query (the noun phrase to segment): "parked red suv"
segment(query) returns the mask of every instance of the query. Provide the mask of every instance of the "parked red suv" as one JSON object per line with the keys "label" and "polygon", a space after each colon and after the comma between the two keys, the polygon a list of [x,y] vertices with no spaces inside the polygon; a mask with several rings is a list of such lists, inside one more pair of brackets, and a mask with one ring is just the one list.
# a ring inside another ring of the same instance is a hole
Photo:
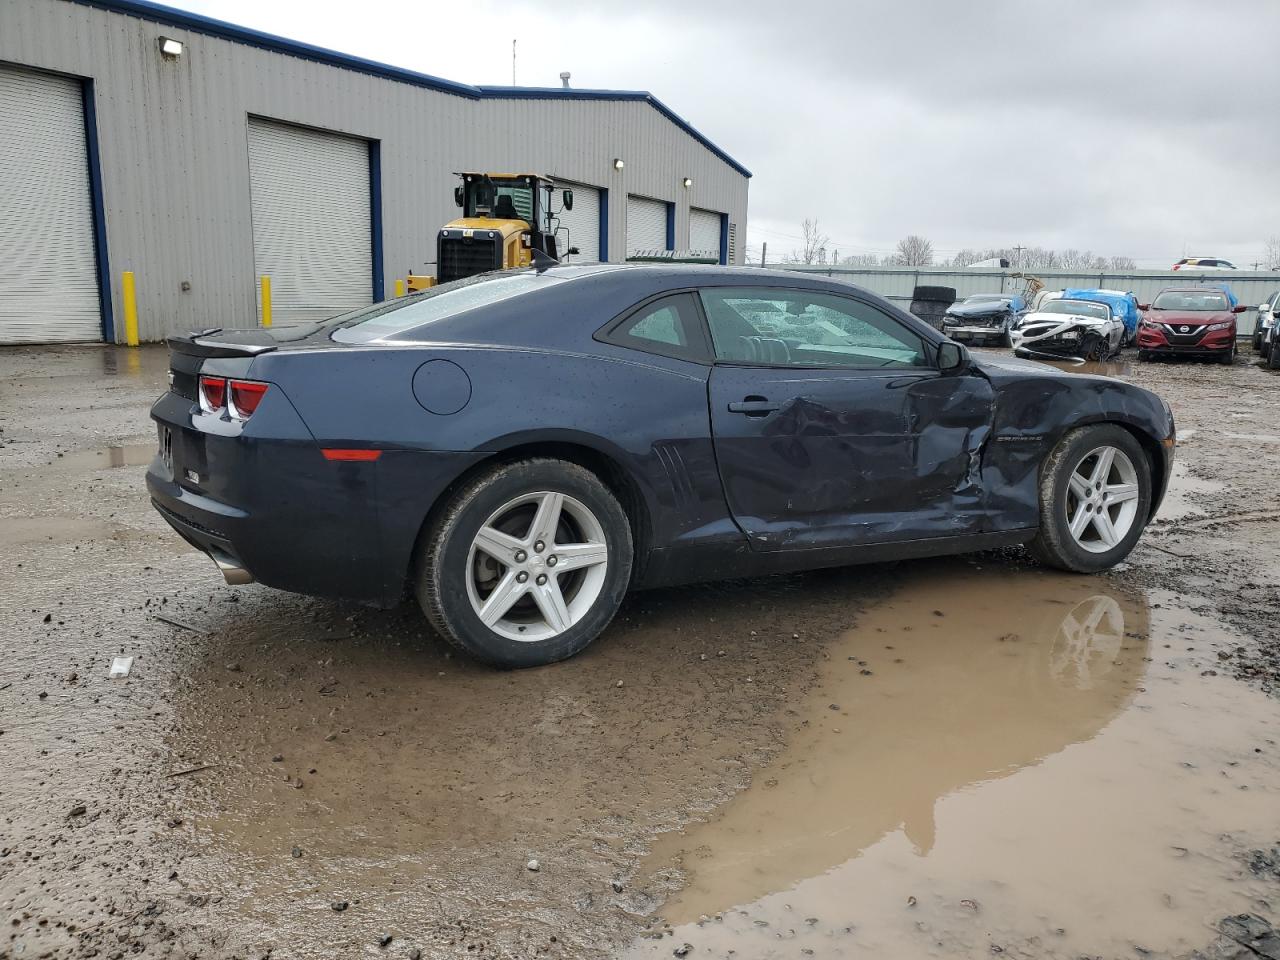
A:
{"label": "parked red suv", "polygon": [[1139,304],[1142,316],[1137,335],[1138,359],[1143,361],[1162,355],[1197,356],[1215,359],[1229,365],[1235,358],[1237,330],[1236,315],[1248,309],[1243,305],[1233,306],[1226,292],[1219,288],[1207,287],[1187,287],[1162,289],[1150,304]]}

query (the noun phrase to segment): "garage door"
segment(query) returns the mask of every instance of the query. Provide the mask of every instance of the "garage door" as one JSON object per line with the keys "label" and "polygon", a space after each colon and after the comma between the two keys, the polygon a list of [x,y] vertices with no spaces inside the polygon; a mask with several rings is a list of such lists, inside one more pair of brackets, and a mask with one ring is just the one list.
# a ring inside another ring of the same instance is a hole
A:
{"label": "garage door", "polygon": [[720,255],[721,231],[721,217],[719,213],[695,208],[690,208],[690,251],[713,256],[718,260]]}
{"label": "garage door", "polygon": [[[557,234],[557,243],[564,259],[563,250],[570,246],[575,246],[580,250],[578,255],[567,258],[566,262],[599,262],[600,195],[596,188],[583,185],[557,182],[558,188],[572,189],[574,198],[573,210],[564,210],[560,213]],[[555,204],[560,202],[557,196]]]}
{"label": "garage door", "polygon": [[255,273],[271,277],[273,322],[280,323],[323,319],[372,302],[371,218],[369,152],[367,141],[254,119],[249,122],[249,157]]}
{"label": "garage door", "polygon": [[637,254],[667,249],[667,206],[664,202],[628,195],[627,206],[627,255],[632,256]]}
{"label": "garage door", "polygon": [[102,331],[81,86],[78,81],[0,67],[0,343],[101,341]]}

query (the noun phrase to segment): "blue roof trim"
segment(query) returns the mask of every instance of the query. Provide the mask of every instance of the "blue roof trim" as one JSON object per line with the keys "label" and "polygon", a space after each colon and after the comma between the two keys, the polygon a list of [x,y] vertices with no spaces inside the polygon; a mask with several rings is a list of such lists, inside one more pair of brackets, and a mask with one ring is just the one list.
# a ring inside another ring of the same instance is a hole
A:
{"label": "blue roof trim", "polygon": [[593,90],[557,87],[523,87],[473,86],[393,66],[256,30],[145,0],[72,0],[77,3],[137,17],[329,65],[472,99],[522,99],[644,101],[742,175],[751,178],[751,173],[662,102],[646,91]]}

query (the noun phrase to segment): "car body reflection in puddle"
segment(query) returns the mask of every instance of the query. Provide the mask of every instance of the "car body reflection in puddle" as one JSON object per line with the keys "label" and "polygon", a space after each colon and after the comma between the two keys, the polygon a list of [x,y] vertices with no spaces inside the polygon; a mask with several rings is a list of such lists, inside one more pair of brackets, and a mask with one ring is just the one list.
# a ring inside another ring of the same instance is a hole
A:
{"label": "car body reflection in puddle", "polygon": [[[1260,842],[1275,823],[1263,791],[1245,792],[1216,772],[1237,754],[1252,753],[1260,727],[1274,722],[1274,704],[1233,683],[1188,677],[1197,697],[1173,678],[1188,671],[1169,662],[1158,679],[1146,663],[1150,616],[1163,617],[1157,637],[1176,631],[1179,650],[1207,627],[1113,590],[1107,580],[1024,571],[982,572],[953,567],[936,578],[914,579],[834,645],[820,685],[803,707],[801,728],[785,751],[713,820],[658,839],[640,875],[675,889],[662,913],[679,943],[742,956],[989,956],[994,946],[1020,957],[1014,941],[1026,943],[1026,956],[1075,956],[1081,952],[1203,946],[1205,922],[1245,906],[1244,893],[1218,883],[1215,904],[1206,903],[1201,883],[1231,860],[1217,848],[1222,831],[1257,828]],[[666,945],[641,940],[631,956],[661,955]]]}

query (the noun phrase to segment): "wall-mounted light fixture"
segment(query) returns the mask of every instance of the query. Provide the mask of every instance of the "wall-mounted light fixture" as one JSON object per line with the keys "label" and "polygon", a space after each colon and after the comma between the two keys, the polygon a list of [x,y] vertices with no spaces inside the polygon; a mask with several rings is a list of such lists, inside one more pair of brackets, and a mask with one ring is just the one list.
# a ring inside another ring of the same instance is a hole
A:
{"label": "wall-mounted light fixture", "polygon": [[161,37],[158,40],[160,52],[163,58],[169,60],[178,60],[182,55],[184,51],[184,44],[180,41],[171,38]]}
{"label": "wall-mounted light fixture", "polygon": [[615,170],[621,170],[624,168],[625,164],[623,160],[619,158],[615,158],[613,163]]}
{"label": "wall-mounted light fixture", "polygon": [[683,180],[683,185],[686,189],[691,187],[693,183],[692,179],[686,176]]}

